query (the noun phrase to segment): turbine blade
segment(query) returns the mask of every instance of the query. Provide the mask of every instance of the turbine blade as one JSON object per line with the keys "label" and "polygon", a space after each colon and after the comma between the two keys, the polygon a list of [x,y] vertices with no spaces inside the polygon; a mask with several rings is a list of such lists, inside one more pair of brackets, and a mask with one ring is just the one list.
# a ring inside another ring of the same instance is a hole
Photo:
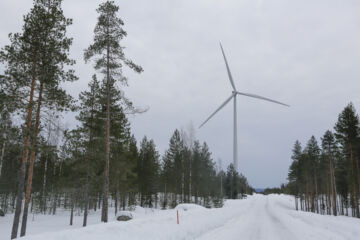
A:
{"label": "turbine blade", "polygon": [[224,103],[217,109],[216,110],[216,111],[209,116],[199,127],[200,128],[207,122],[220,110],[234,97],[234,94],[233,94],[227,99],[226,99]]}
{"label": "turbine blade", "polygon": [[222,50],[222,55],[223,55],[227,70],[228,76],[234,91],[236,91],[235,85],[233,80],[232,75],[230,71],[230,70],[225,54],[223,48],[221,44],[221,43],[220,41],[221,52]]}
{"label": "turbine blade", "polygon": [[268,98],[253,94],[238,92],[236,92],[237,94],[246,96],[254,98],[260,99],[271,102],[282,105],[289,107],[290,107],[290,106],[284,103],[274,100]]}

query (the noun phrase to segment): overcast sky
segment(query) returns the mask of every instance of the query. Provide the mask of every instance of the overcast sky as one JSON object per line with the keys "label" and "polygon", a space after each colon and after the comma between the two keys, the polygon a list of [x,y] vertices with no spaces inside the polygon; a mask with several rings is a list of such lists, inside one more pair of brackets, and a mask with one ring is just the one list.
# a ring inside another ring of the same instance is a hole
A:
{"label": "overcast sky", "polygon": [[[115,0],[120,7],[119,14],[124,21],[128,36],[123,42],[126,55],[145,69],[139,76],[128,70],[124,71],[129,80],[129,87],[123,90],[135,105],[150,108],[147,113],[130,118],[132,130],[139,141],[145,135],[154,140],[161,155],[165,151],[174,129],[188,126],[191,120],[196,128],[196,137],[208,143],[214,160],[222,159],[223,169],[232,161],[233,108],[232,101],[201,129],[197,128],[232,92],[219,46],[219,40],[223,44],[238,91],[254,93],[290,104],[291,108],[244,97],[238,96],[238,121],[239,169],[254,187],[270,187],[277,186],[286,181],[293,143],[298,139],[305,144],[312,134],[319,139],[327,129],[332,129],[339,113],[351,101],[359,108],[360,66],[360,2],[356,0],[268,0],[264,1],[244,0],[221,1],[209,0]],[[101,0],[65,0],[63,6],[66,17],[74,19],[68,35],[74,38],[71,55],[77,62],[75,68],[80,80],[67,88],[72,95],[77,96],[79,92],[85,90],[94,71],[91,64],[85,65],[82,59],[83,51],[92,41],[94,28],[97,18],[96,9]],[[22,17],[32,6],[32,0],[0,0],[0,47],[8,43],[8,33],[21,31]],[[68,116],[65,120],[72,126],[75,120]]]}

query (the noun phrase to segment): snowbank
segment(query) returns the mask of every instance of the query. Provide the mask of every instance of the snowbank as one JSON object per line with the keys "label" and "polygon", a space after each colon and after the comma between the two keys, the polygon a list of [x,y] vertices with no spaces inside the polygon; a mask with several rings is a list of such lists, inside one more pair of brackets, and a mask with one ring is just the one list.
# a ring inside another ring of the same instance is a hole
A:
{"label": "snowbank", "polygon": [[[61,231],[54,233],[47,233],[29,236],[21,239],[53,240],[93,240],[98,239],[115,240],[124,239],[128,240],[149,239],[163,240],[182,239],[223,240],[240,239],[244,240],[253,239],[259,240],[266,239],[279,239],[326,240],[330,239],[343,240],[358,240],[360,235],[360,220],[355,218],[339,216],[327,216],[294,210],[294,201],[292,197],[284,195],[253,195],[244,200],[227,200],[223,208],[215,209],[207,209],[194,204],[179,204],[176,209],[151,211],[141,208],[130,213],[138,215],[132,220],[127,222],[114,222],[97,224],[82,228]],[[0,222],[1,239],[8,239],[10,235],[4,235],[2,223]],[[180,225],[176,222],[176,214],[179,209]],[[48,230],[44,225],[42,231]]]}
{"label": "snowbank", "polygon": [[207,209],[202,206],[195,204],[191,204],[187,203],[189,204],[178,204],[175,208],[175,209],[180,210],[185,210],[183,211],[192,210],[196,210],[194,209],[198,210],[201,209],[199,210],[203,210]]}

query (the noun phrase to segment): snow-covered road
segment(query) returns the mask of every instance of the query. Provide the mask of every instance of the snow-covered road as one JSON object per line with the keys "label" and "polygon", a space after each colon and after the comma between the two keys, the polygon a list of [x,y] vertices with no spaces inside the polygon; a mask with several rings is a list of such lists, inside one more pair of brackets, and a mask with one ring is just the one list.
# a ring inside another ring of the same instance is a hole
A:
{"label": "snow-covered road", "polygon": [[[196,239],[210,239],[214,240],[219,239],[246,239],[250,240],[269,239],[282,239],[286,240],[307,239],[360,239],[360,220],[343,217],[323,216],[315,214],[294,211],[293,205],[293,200],[287,196],[272,195],[268,196],[257,195],[249,199],[243,203],[241,208],[245,207],[245,211],[240,211],[238,216],[226,222],[221,226],[206,233]],[[234,210],[238,203],[234,203]]]}
{"label": "snow-covered road", "polygon": [[292,239],[296,239],[296,235],[292,232],[291,228],[287,227],[284,223],[288,219],[282,219],[277,216],[276,212],[278,208],[272,204],[273,200],[269,205],[269,197],[258,196],[249,203],[245,211],[239,212],[239,215],[231,219],[221,226],[213,230],[208,232],[197,239],[239,239],[239,235],[243,239]]}
{"label": "snow-covered road", "polygon": [[[96,224],[87,227],[29,236],[22,239],[35,239],[44,240],[55,239],[68,240],[78,239],[82,240],[101,239],[108,240],[117,239],[127,239],[131,240],[144,239],[197,239],[201,240],[240,239],[244,240],[281,239],[291,240],[298,239],[304,240],[309,239],[323,240],[334,239],[338,240],[345,239],[360,239],[360,219],[345,217],[324,216],[305,212],[295,211],[293,197],[282,195],[253,195],[244,200],[228,200],[222,209],[207,209],[191,205],[179,208],[180,218],[180,224],[176,225],[176,210],[169,210],[149,212],[135,211],[135,219],[128,222],[112,222],[105,224]],[[8,236],[1,235],[0,239],[8,239]],[[48,231],[45,227],[42,231]]]}

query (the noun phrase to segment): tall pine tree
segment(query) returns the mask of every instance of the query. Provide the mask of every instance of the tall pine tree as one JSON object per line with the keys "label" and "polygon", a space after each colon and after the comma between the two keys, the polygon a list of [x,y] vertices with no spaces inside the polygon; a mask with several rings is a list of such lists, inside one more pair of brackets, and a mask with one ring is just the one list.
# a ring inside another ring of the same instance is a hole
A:
{"label": "tall pine tree", "polygon": [[106,107],[106,142],[105,146],[106,152],[105,157],[104,180],[103,196],[102,221],[107,222],[108,220],[108,204],[109,182],[110,145],[110,121],[111,115],[110,111],[111,87],[116,80],[124,84],[127,84],[127,79],[123,76],[122,71],[123,65],[126,65],[138,73],[142,72],[142,68],[126,58],[123,50],[124,48],[120,45],[120,41],[127,35],[126,31],[121,27],[125,24],[117,15],[119,8],[113,1],[107,1],[101,4],[97,10],[99,14],[98,20],[94,32],[94,42],[85,50],[84,59],[87,61],[96,56],[100,56],[95,61],[95,68],[105,75],[106,89],[106,96],[107,100]]}
{"label": "tall pine tree", "polygon": [[334,128],[335,128],[335,136],[340,143],[343,151],[345,155],[348,160],[348,167],[350,174],[350,178],[349,180],[351,192],[351,203],[353,211],[353,216],[360,218],[359,205],[358,203],[359,199],[358,195],[359,193],[359,158],[356,150],[357,148],[358,134],[359,120],[356,114],[355,109],[351,102],[342,112],[339,116]]}

